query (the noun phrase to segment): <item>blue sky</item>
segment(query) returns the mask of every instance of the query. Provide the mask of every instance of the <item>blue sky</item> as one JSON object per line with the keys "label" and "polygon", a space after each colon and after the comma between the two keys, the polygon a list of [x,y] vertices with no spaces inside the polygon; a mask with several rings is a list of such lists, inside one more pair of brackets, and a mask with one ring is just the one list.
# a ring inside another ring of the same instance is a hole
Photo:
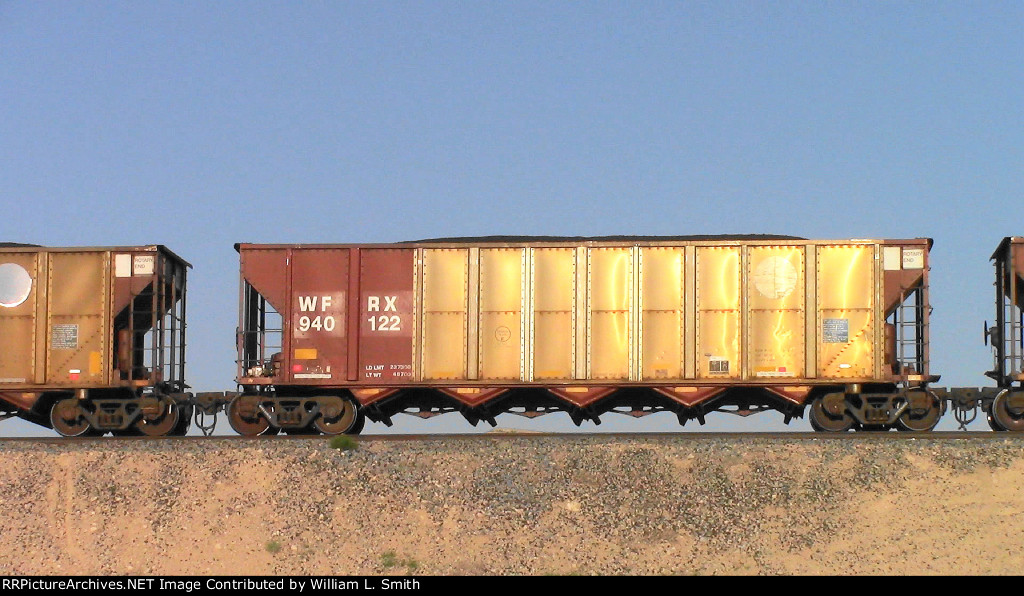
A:
{"label": "blue sky", "polygon": [[[986,385],[992,356],[981,342],[982,321],[993,318],[991,253],[1003,236],[1024,234],[1020,221],[1024,154],[1024,69],[1024,4],[1009,2],[54,2],[0,2],[0,240],[55,246],[164,243],[194,264],[189,291],[191,383],[198,390],[231,389],[238,281],[235,242],[384,242],[443,236],[502,234],[549,235],[771,233],[817,238],[932,238],[933,370],[949,385]],[[459,417],[406,424],[409,430],[468,428]],[[745,425],[778,429],[782,416],[767,413]],[[540,428],[541,423],[512,420],[507,425]],[[570,427],[561,416],[545,427]]]}

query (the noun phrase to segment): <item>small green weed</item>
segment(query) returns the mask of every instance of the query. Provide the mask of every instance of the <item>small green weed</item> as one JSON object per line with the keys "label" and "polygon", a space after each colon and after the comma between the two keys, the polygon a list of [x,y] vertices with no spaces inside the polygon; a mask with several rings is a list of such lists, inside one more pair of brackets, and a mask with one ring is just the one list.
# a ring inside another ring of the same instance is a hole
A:
{"label": "small green weed", "polygon": [[342,434],[334,437],[330,440],[330,447],[342,451],[353,451],[357,449],[359,445],[357,440],[351,436]]}
{"label": "small green weed", "polygon": [[265,547],[267,551],[272,554],[278,553],[282,548],[281,544],[276,541],[269,541]]}
{"label": "small green weed", "polygon": [[400,566],[404,567],[410,571],[416,571],[419,567],[419,562],[411,558],[405,559],[400,559],[395,551],[386,551],[381,556],[381,566],[386,569],[391,569]]}

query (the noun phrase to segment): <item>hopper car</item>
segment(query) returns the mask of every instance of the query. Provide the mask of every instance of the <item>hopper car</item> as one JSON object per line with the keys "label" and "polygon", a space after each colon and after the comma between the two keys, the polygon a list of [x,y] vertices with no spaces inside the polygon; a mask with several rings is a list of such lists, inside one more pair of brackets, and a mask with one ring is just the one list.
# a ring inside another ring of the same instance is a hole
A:
{"label": "hopper car", "polygon": [[985,324],[985,343],[992,345],[994,357],[994,368],[984,374],[996,381],[996,387],[985,390],[990,396],[994,391],[991,401],[985,399],[989,425],[996,431],[1024,431],[1024,337],[1022,319],[1024,311],[1024,237],[1005,237],[991,257],[995,267],[995,318],[994,325]]}
{"label": "hopper car", "polygon": [[185,306],[188,263],[163,246],[56,248],[6,243],[0,246],[0,417],[18,416],[68,436],[102,433],[155,435],[186,434],[193,415],[192,397],[185,384]]}
{"label": "hopper car", "polygon": [[426,417],[457,411],[474,424],[507,412],[532,417],[556,411],[566,412],[577,425],[612,411],[634,416],[672,411],[681,424],[719,410],[745,415],[769,409],[781,411],[788,421],[806,411],[814,429],[834,432],[857,428],[929,430],[938,422],[946,402],[928,388],[938,378],[929,370],[928,239],[816,241],[785,237],[606,238],[469,238],[382,245],[237,245],[241,264],[238,382],[242,392],[228,404],[228,421],[242,435],[311,428],[325,433],[357,432],[365,418],[387,424],[400,411]]}
{"label": "hopper car", "polygon": [[994,388],[941,388],[930,364],[929,239],[822,240],[760,236],[454,238],[390,244],[238,244],[240,272],[235,391],[192,394],[185,382],[185,281],[189,264],[163,246],[60,249],[0,243],[0,416],[19,416],[68,436],[92,434],[184,435],[192,419],[224,410],[232,429],[243,435],[290,433],[358,434],[367,420],[388,424],[399,412],[425,418],[456,411],[474,425],[508,412],[529,418],[562,411],[577,425],[614,413],[637,417],[670,411],[682,425],[719,411],[745,416],[768,410],[780,411],[787,422],[806,415],[815,431],[932,430],[949,407],[963,426],[982,409],[994,430],[1024,431],[1021,312],[1024,301],[1024,238],[1004,238],[995,255],[997,316],[984,335],[995,351]]}

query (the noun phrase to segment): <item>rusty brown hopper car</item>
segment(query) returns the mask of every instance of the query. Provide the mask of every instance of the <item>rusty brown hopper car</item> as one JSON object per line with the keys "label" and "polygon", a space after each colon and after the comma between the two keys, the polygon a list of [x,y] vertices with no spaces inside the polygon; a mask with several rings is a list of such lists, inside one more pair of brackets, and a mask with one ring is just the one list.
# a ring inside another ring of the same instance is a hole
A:
{"label": "rusty brown hopper car", "polygon": [[191,417],[184,377],[186,262],[163,246],[57,248],[7,244],[0,247],[0,416],[18,416],[51,428],[66,436],[103,433],[160,435],[186,432]]}
{"label": "rusty brown hopper car", "polygon": [[668,410],[684,423],[718,410],[744,415],[768,409],[782,411],[787,421],[808,411],[814,429],[839,432],[850,428],[931,430],[946,406],[927,386],[939,378],[929,371],[928,334],[929,239],[820,241],[790,238],[742,237],[613,238],[489,238],[358,245],[239,245],[241,276],[237,382],[243,391],[228,406],[229,421],[238,433],[253,435],[284,430],[358,433],[366,419],[388,423],[401,411],[425,417],[457,411],[474,424],[508,412],[530,417],[563,410],[578,424],[610,412],[639,416]]}
{"label": "rusty brown hopper car", "polygon": [[998,392],[987,408],[989,424],[994,431],[1024,431],[1024,333],[1022,329],[1022,314],[1024,310],[1024,237],[1006,237],[992,256],[996,271],[996,320],[993,326],[985,325],[986,342],[991,342],[995,356],[994,368],[986,374],[997,382]]}

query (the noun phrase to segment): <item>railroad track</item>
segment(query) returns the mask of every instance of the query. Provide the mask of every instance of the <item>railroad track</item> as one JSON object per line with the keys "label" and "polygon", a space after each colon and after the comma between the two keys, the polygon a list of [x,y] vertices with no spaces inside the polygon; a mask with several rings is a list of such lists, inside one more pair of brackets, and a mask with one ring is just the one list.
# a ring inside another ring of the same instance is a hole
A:
{"label": "railroad track", "polygon": [[[690,433],[654,432],[646,433],[560,433],[517,431],[493,431],[484,433],[421,434],[371,434],[359,436],[356,440],[360,443],[424,441],[466,441],[509,440],[528,441],[539,439],[619,441],[623,440],[666,439],[695,442],[714,440],[827,441],[890,441],[894,442],[926,440],[939,441],[1012,441],[1024,444],[1024,434],[980,431],[921,432],[860,432],[838,433],[796,432],[712,432]],[[149,442],[206,442],[225,441],[243,444],[255,442],[269,443],[283,441],[316,442],[329,442],[332,437],[320,435],[282,435],[267,437],[251,437],[235,435],[219,436],[152,437],[144,436],[118,437],[0,437],[0,448],[5,443],[73,444],[84,443],[109,444]]]}

